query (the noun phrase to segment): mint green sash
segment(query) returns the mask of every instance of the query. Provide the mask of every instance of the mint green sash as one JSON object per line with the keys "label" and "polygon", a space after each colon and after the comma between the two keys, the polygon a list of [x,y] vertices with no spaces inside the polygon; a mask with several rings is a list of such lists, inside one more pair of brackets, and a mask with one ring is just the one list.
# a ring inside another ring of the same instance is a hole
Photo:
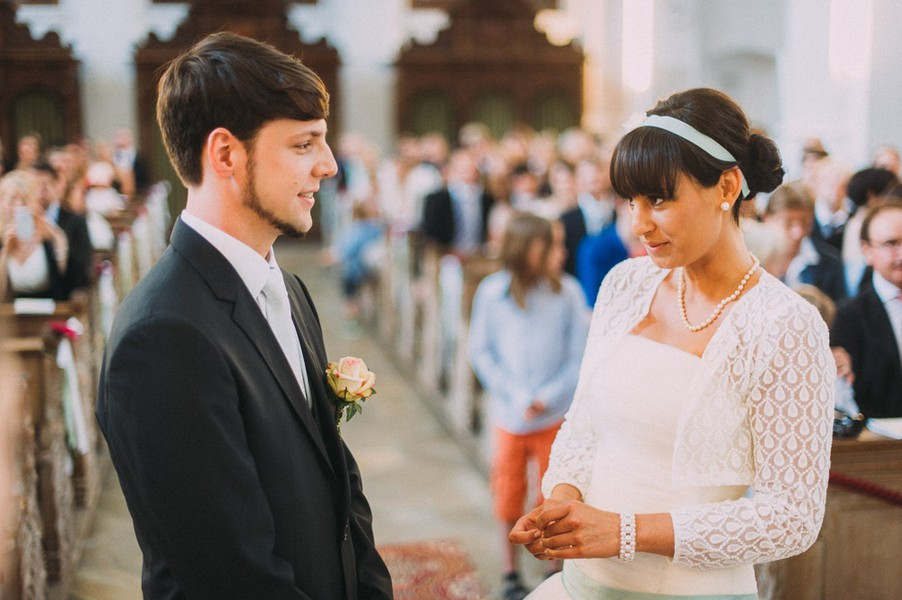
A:
{"label": "mint green sash", "polygon": [[569,596],[574,600],[758,600],[758,594],[718,595],[680,595],[658,594],[629,591],[611,588],[593,580],[586,575],[570,561],[565,561],[562,576],[562,582]]}

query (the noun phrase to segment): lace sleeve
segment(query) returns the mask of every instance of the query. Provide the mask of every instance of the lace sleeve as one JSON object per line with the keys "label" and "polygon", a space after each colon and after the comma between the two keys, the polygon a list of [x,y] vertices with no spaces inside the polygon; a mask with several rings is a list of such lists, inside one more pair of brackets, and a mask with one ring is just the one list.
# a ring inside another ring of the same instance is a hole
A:
{"label": "lace sleeve", "polygon": [[832,434],[833,382],[835,378],[835,366],[830,353],[826,326],[811,306],[788,303],[764,332],[758,354],[760,358],[748,399],[748,425],[750,429],[755,470],[752,493],[735,501],[680,507],[672,512],[675,537],[675,561],[691,567],[705,568],[762,562],[784,558],[803,552],[816,540],[823,519],[829,468]]}
{"label": "lace sleeve", "polygon": [[[556,485],[565,483],[575,486],[584,497],[591,477],[596,443],[596,436],[588,405],[591,399],[586,397],[579,389],[552,446],[549,465],[542,482],[542,493],[547,499]],[[587,351],[583,364],[584,369],[590,353]]]}
{"label": "lace sleeve", "polygon": [[589,373],[597,368],[600,353],[605,337],[610,331],[610,313],[617,313],[619,308],[611,305],[618,300],[613,291],[628,285],[627,278],[621,275],[625,269],[615,267],[602,284],[590,326],[574,398],[570,408],[552,446],[548,468],[542,482],[542,493],[547,499],[556,485],[564,483],[575,486],[584,497],[591,477],[595,457],[596,437],[592,408],[596,400],[587,382]]}

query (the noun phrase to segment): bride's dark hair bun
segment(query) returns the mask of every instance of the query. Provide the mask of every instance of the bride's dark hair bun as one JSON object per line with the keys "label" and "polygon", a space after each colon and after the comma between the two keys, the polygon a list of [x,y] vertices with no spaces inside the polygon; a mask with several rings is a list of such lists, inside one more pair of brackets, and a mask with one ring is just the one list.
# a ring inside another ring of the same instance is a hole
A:
{"label": "bride's dark hair bun", "polygon": [[775,143],[771,139],[754,132],[750,135],[748,147],[748,154],[745,165],[743,165],[743,172],[750,189],[750,198],[760,192],[769,193],[778,187],[782,182],[785,173],[782,164],[780,153]]}

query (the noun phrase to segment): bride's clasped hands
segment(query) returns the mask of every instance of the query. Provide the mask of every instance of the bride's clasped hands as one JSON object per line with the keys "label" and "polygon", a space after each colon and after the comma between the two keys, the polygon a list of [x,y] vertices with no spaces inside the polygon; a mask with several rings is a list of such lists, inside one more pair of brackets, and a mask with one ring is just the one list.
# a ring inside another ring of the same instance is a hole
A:
{"label": "bride's clasped hands", "polygon": [[619,514],[592,507],[578,499],[549,499],[519,519],[510,533],[510,542],[524,545],[531,554],[541,560],[584,558],[606,558],[618,555],[620,546],[619,533]]}

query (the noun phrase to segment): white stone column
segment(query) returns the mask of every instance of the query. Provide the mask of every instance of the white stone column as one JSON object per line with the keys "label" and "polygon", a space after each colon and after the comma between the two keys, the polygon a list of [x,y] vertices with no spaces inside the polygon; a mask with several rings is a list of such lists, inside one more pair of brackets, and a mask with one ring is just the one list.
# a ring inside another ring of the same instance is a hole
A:
{"label": "white stone column", "polygon": [[623,96],[621,86],[621,0],[562,0],[560,10],[564,15],[567,26],[575,29],[576,40],[585,54],[582,126],[587,130],[598,133],[611,142],[615,142],[621,134]]}
{"label": "white stone column", "polygon": [[40,39],[49,30],[58,32],[63,43],[72,46],[75,58],[80,61],[80,84],[84,134],[93,141],[109,140],[115,128],[126,124],[137,131],[136,112],[134,52],[137,45],[144,41],[148,31],[153,30],[162,36],[169,36],[187,13],[187,5],[151,4],[150,0],[61,0],[57,6],[21,6],[17,14],[19,20],[28,24],[33,36]]}
{"label": "white stone column", "polygon": [[331,0],[312,5],[297,5],[289,11],[289,19],[303,34],[305,41],[315,41],[324,36],[339,52],[342,64],[339,73],[342,131],[360,134],[386,151],[390,151],[394,140],[395,122],[395,91],[396,77],[393,65],[400,47],[411,37],[427,41],[431,40],[448,19],[438,11],[410,10],[407,0],[384,0],[361,2],[357,0]]}
{"label": "white stone column", "polygon": [[[800,174],[801,149],[806,137],[819,136],[830,153],[853,168],[860,166],[866,159],[869,144],[868,139],[870,103],[873,0],[792,0],[787,4],[785,48],[778,63],[781,115],[778,139],[784,154],[784,165],[792,178]],[[898,72],[898,60],[894,69]]]}
{"label": "white stone column", "polygon": [[902,37],[900,29],[902,22],[902,3],[897,0],[874,0],[873,50],[871,63],[870,100],[868,108],[870,119],[868,126],[867,161],[871,160],[876,146],[890,144],[902,151],[902,109],[899,104],[902,99]]}

